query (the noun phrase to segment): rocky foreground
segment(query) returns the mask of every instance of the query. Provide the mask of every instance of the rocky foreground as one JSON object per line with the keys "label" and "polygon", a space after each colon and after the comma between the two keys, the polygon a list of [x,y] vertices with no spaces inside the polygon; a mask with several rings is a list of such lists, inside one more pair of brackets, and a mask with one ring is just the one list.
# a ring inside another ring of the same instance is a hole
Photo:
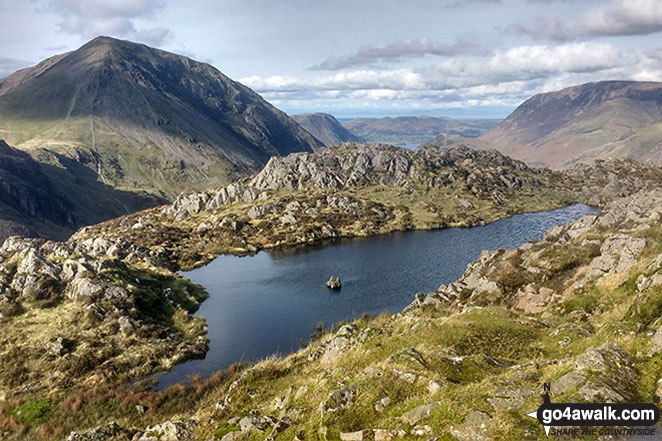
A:
{"label": "rocky foreground", "polygon": [[[421,294],[401,313],[357,320],[325,335],[302,350],[283,358],[274,357],[229,375],[224,382],[209,392],[191,411],[178,414],[175,419],[141,432],[112,424],[98,428],[135,439],[219,439],[228,440],[269,439],[330,439],[355,440],[444,439],[464,441],[499,439],[547,439],[539,423],[524,415],[541,405],[542,382],[551,382],[553,401],[624,402],[647,402],[662,391],[662,330],[659,317],[662,312],[662,190],[657,189],[614,200],[599,214],[587,215],[570,225],[551,228],[543,239],[512,250],[487,251],[469,267],[461,279],[432,293]],[[88,434],[71,434],[70,440],[123,439],[109,437],[93,438]],[[148,433],[161,433],[163,438],[150,438]]]}
{"label": "rocky foreground", "polygon": [[[426,439],[437,436],[453,439],[535,439],[541,436],[538,425],[522,415],[538,406],[538,389],[543,381],[555,381],[557,396],[651,399],[661,367],[656,354],[659,309],[661,252],[660,206],[661,170],[631,162],[605,162],[564,173],[536,170],[494,152],[428,147],[413,152],[388,146],[348,145],[326,151],[275,158],[256,177],[213,191],[183,195],[175,203],[83,229],[65,243],[9,238],[0,250],[0,439],[65,439],[69,431],[99,426],[94,433],[71,434],[69,440],[264,439],[315,439]],[[206,293],[173,271],[207,262],[218,252],[248,253],[283,245],[308,243],[335,237],[379,234],[403,229],[482,224],[518,212],[553,208],[578,200],[604,207],[603,214],[585,217],[571,226],[554,228],[541,241],[510,251],[486,252],[459,281],[434,293],[417,295],[411,306],[396,316],[367,317],[322,336],[306,348],[283,359],[273,358],[252,367],[237,365],[211,378],[157,392],[126,383],[206,352],[205,323],[191,316]]]}

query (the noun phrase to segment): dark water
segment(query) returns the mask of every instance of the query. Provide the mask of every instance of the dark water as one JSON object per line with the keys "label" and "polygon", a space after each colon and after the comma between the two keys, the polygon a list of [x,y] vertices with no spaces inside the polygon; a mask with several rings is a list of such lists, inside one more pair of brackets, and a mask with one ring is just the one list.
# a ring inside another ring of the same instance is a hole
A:
{"label": "dark water", "polygon": [[[182,274],[209,290],[210,298],[202,304],[198,314],[207,320],[210,340],[210,349],[205,359],[187,362],[160,376],[160,388],[183,380],[199,372],[204,378],[238,360],[253,361],[276,352],[289,352],[298,348],[302,339],[307,339],[314,331],[319,322],[329,325],[367,313],[398,312],[411,302],[416,292],[429,292],[460,277],[468,264],[476,259],[484,249],[515,248],[529,241],[539,239],[549,227],[571,222],[596,209],[579,204],[557,210],[519,215],[480,227],[404,232],[368,238],[340,240],[324,246],[292,248],[260,253],[247,257],[221,255],[206,266]],[[330,291],[323,285],[331,275],[337,275],[343,283],[341,291]]]}

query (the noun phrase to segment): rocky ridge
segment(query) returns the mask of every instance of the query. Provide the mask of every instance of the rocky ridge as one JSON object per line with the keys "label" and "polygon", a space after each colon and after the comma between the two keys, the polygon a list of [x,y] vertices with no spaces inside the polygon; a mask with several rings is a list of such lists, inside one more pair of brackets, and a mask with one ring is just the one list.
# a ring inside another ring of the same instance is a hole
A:
{"label": "rocky ridge", "polygon": [[519,212],[560,207],[573,200],[574,195],[565,184],[563,175],[543,170],[536,170],[493,151],[476,151],[463,147],[444,149],[431,146],[414,151],[385,145],[350,144],[334,148],[271,159],[262,171],[253,177],[213,191],[182,194],[170,206],[146,211],[81,230],[75,237],[84,238],[105,235],[109,237],[124,237],[132,243],[169,250],[174,266],[190,267],[212,259],[217,252],[247,253],[276,246],[309,243],[325,239],[387,233],[396,230],[478,225]]}

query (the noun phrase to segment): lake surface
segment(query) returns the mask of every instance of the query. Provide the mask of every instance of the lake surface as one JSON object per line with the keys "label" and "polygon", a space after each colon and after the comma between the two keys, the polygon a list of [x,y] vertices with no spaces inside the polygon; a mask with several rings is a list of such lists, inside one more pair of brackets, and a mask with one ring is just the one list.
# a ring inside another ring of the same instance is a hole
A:
{"label": "lake surface", "polygon": [[[322,245],[281,249],[244,257],[221,255],[205,266],[182,274],[209,290],[210,298],[201,305],[198,315],[207,319],[210,348],[205,360],[193,360],[177,366],[171,371],[158,376],[161,388],[184,380],[189,376],[200,373],[205,378],[237,361],[255,361],[277,352],[286,353],[297,349],[315,330],[319,321],[328,326],[345,319],[350,320],[365,312],[376,315],[385,312],[397,313],[414,300],[416,292],[429,292],[458,279],[470,263],[478,258],[483,249],[515,248],[529,241],[540,239],[550,226],[569,223],[597,209],[581,204],[559,209],[545,212],[521,214],[484,226],[468,228],[453,228],[430,231],[411,231],[367,238],[345,239]],[[342,290],[332,292],[323,285],[332,274],[341,278]]]}

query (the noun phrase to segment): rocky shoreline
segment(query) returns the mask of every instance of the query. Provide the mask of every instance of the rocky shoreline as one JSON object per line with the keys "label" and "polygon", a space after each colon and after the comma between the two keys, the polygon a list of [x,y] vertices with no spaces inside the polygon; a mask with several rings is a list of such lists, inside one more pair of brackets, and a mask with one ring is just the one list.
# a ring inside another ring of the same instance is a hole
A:
{"label": "rocky shoreline", "polygon": [[[644,401],[661,390],[662,329],[659,325],[659,299],[662,294],[662,245],[660,232],[662,215],[662,190],[643,191],[608,203],[602,213],[587,215],[572,224],[550,228],[544,238],[516,249],[485,252],[458,281],[418,297],[400,314],[360,319],[322,337],[306,348],[283,358],[274,357],[232,375],[189,415],[164,423],[156,430],[168,439],[238,440],[288,438],[301,439],[384,440],[446,438],[461,441],[499,439],[544,439],[544,430],[524,415],[540,406],[543,382],[551,383],[554,401]],[[71,435],[70,440],[119,438],[91,438],[84,433]],[[133,430],[136,439],[146,440],[148,432]],[[165,436],[184,426],[178,437]]]}

